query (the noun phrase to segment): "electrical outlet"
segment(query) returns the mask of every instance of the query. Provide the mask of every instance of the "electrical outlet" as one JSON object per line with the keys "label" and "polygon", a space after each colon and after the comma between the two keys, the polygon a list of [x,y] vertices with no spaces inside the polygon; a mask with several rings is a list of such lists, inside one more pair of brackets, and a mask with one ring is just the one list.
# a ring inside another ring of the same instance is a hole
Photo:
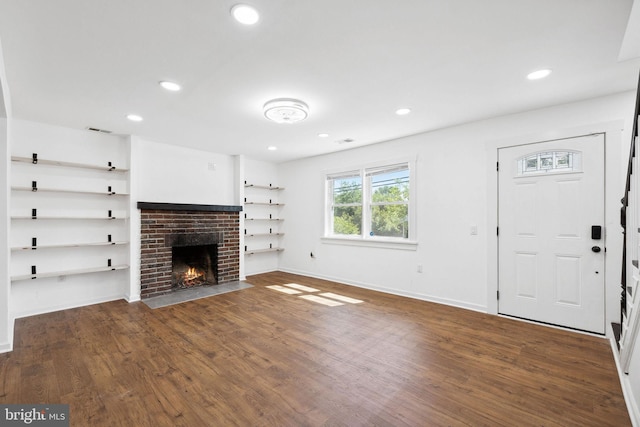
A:
{"label": "electrical outlet", "polygon": [[423,271],[423,267],[420,263],[418,266],[417,264],[417,271],[418,273],[422,273]]}

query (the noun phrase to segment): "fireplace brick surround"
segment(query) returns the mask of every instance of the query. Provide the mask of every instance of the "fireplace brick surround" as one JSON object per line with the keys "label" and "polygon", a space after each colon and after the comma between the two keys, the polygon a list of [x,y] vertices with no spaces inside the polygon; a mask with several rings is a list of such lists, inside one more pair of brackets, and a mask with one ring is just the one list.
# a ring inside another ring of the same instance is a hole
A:
{"label": "fireplace brick surround", "polygon": [[219,233],[220,237],[218,244],[218,272],[217,283],[225,283],[239,280],[240,248],[240,222],[239,213],[243,208],[235,206],[194,205],[138,202],[138,207],[141,211],[141,299],[167,294],[172,291],[172,257],[171,236],[184,233]]}

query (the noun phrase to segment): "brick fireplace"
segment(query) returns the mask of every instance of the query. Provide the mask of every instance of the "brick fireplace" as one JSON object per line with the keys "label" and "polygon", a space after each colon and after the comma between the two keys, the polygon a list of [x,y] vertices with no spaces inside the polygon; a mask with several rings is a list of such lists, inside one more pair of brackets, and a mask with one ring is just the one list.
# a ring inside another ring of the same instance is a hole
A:
{"label": "brick fireplace", "polygon": [[138,208],[141,212],[141,299],[166,294],[176,289],[175,285],[172,281],[173,268],[172,263],[173,248],[177,246],[181,247],[190,246],[192,242],[206,243],[210,246],[216,245],[215,283],[220,284],[239,280],[240,233],[239,214],[243,207],[237,206],[203,205],[138,202]]}

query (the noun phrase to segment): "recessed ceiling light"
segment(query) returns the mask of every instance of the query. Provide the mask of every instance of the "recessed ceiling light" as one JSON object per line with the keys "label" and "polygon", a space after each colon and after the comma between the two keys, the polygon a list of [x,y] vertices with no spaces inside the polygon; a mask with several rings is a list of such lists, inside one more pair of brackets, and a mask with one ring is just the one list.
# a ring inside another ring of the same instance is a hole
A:
{"label": "recessed ceiling light", "polygon": [[180,91],[182,87],[178,84],[174,82],[168,81],[161,81],[159,82],[160,86],[169,91],[174,91],[172,92]]}
{"label": "recessed ceiling light", "polygon": [[271,100],[264,104],[263,108],[264,116],[268,119],[278,123],[287,123],[292,124],[303,120],[307,118],[309,110],[307,104],[299,100],[286,98],[280,98]]}
{"label": "recessed ceiling light", "polygon": [[275,146],[270,146],[266,148],[270,151],[276,151],[277,149],[277,147]]}
{"label": "recessed ceiling light", "polygon": [[530,73],[527,75],[527,79],[532,80],[536,80],[544,78],[550,75],[552,71],[553,70],[547,69],[542,69]]}
{"label": "recessed ceiling light", "polygon": [[231,10],[232,15],[236,21],[245,25],[252,25],[256,24],[259,20],[259,14],[257,10],[251,6],[244,4],[238,4],[233,6]]}
{"label": "recessed ceiling light", "polygon": [[134,114],[129,114],[125,117],[131,121],[138,122],[143,121],[143,119],[141,116]]}
{"label": "recessed ceiling light", "polygon": [[410,113],[411,111],[411,109],[409,108],[400,108],[395,111],[395,113],[398,115],[406,115]]}
{"label": "recessed ceiling light", "polygon": [[320,133],[319,132],[318,137],[322,138],[326,138],[330,136],[329,135],[328,133]]}

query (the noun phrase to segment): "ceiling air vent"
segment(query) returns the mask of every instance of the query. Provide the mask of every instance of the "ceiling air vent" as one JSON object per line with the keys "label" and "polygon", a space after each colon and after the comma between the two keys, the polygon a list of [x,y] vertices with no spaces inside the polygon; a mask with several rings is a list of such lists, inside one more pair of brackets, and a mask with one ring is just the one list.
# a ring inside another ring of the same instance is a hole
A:
{"label": "ceiling air vent", "polygon": [[91,127],[86,127],[85,129],[90,131],[97,132],[101,133],[110,134],[113,132],[111,131],[102,129]]}

